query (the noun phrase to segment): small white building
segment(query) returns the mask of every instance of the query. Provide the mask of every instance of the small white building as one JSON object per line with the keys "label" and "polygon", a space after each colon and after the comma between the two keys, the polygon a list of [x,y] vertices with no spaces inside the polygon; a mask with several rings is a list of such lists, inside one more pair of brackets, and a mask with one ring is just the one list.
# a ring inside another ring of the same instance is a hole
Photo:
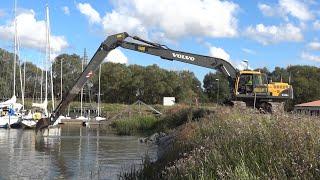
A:
{"label": "small white building", "polygon": [[175,97],[163,97],[163,105],[166,106],[171,106],[175,105]]}

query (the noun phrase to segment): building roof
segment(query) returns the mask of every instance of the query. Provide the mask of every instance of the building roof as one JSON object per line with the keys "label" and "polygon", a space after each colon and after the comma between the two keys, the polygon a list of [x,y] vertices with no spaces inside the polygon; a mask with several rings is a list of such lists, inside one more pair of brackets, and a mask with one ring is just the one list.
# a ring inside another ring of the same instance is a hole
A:
{"label": "building roof", "polygon": [[294,106],[298,107],[320,107],[320,100],[318,100],[316,101],[311,102],[300,104]]}

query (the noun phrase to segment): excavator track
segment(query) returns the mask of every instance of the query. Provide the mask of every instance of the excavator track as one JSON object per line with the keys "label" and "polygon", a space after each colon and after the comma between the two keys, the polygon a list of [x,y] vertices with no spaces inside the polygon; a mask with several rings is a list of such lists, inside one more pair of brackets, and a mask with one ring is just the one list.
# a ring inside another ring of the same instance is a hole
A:
{"label": "excavator track", "polygon": [[[260,113],[268,113],[276,115],[279,114],[283,114],[285,112],[284,109],[284,103],[282,102],[263,102],[259,104],[257,104],[256,108],[258,109]],[[235,107],[241,110],[243,110],[247,108],[247,107],[252,108],[253,108],[253,106],[247,105],[245,102],[241,101],[232,101],[233,108],[234,107]]]}
{"label": "excavator track", "polygon": [[279,114],[283,114],[285,112],[284,109],[284,102],[269,102],[269,103],[271,106],[271,113],[276,115]]}
{"label": "excavator track", "polygon": [[233,108],[234,107],[241,109],[242,110],[247,108],[245,107],[247,107],[245,102],[241,101],[232,101]]}

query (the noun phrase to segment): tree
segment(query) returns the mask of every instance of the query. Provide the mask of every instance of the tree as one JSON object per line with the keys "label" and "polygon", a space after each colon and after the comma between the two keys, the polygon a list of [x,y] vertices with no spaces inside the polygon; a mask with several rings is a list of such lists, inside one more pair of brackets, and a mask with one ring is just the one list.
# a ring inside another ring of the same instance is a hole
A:
{"label": "tree", "polygon": [[[108,63],[110,62],[102,64],[101,81],[101,92],[103,93],[102,100],[102,101],[112,103],[117,103],[128,102],[128,95],[132,89],[127,86],[129,80],[130,82],[130,77],[128,68],[125,65],[116,63]],[[94,85],[97,87],[97,84]]]}
{"label": "tree", "polygon": [[[35,65],[30,62],[26,62],[25,67],[26,65],[25,71],[26,69],[25,76],[25,97],[28,98],[36,98],[38,91],[39,93],[41,78],[41,69]],[[24,64],[22,64],[21,67],[22,69],[24,66]]]}
{"label": "tree", "polygon": [[[220,103],[224,101],[229,98],[230,98],[230,92],[229,83],[225,75],[217,71],[216,73],[210,73],[206,75],[203,81],[204,85],[204,91],[205,93],[208,97],[211,102],[217,102],[217,94],[219,98],[218,100],[218,103]],[[219,96],[218,93],[218,89],[219,88]],[[219,83],[219,87],[218,87],[218,83]]]}
{"label": "tree", "polygon": [[63,73],[63,95],[69,90],[70,90],[82,71],[81,70],[81,57],[75,54],[70,55],[68,54],[62,54],[58,56],[57,56],[53,64],[53,71],[54,91],[55,97],[61,97],[60,95],[60,91],[61,85],[60,87],[61,73],[61,62],[63,67],[62,75]]}
{"label": "tree", "polygon": [[320,69],[316,67],[310,66],[292,66],[287,68],[287,72],[291,77],[291,85],[293,86],[294,92],[294,99],[289,101],[287,106],[288,110],[292,110],[294,105],[302,103],[311,101],[318,100],[320,99],[320,93],[319,89],[320,79]]}
{"label": "tree", "polygon": [[176,88],[178,100],[180,102],[186,102],[190,103],[196,99],[194,98],[198,98],[198,99],[203,96],[202,95],[203,92],[201,88],[201,83],[195,76],[193,72],[187,71],[180,71],[182,72],[178,72],[179,82],[178,86]]}

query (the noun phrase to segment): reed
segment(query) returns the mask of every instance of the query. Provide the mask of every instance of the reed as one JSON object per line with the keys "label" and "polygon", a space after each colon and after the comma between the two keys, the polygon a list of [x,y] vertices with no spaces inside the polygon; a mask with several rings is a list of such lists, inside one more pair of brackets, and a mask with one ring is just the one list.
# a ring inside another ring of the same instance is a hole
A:
{"label": "reed", "polygon": [[309,117],[301,117],[286,114],[277,116],[260,114],[252,110],[240,110],[235,108],[219,107],[214,112],[196,121],[190,121],[177,128],[175,141],[162,158],[156,162],[146,164],[145,168],[133,174],[126,174],[125,179],[149,179],[153,178],[172,179],[286,179],[290,178],[299,179],[320,179],[320,163],[319,159],[320,155],[320,123],[319,119],[313,119]]}

